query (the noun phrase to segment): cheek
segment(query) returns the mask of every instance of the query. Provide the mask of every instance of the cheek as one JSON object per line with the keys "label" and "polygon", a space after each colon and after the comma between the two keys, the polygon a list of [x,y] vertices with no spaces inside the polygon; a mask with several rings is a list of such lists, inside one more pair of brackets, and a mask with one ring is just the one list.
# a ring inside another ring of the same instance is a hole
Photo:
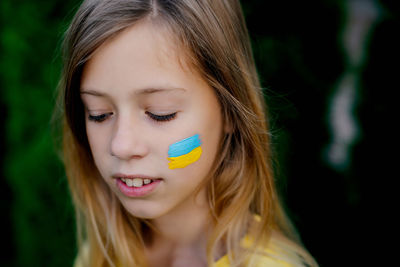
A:
{"label": "cheek", "polygon": [[[91,127],[87,125],[86,128],[88,142],[91,149],[93,153],[98,149],[98,144],[100,143],[98,139],[100,138],[100,135],[96,134],[98,135],[95,134],[95,130]],[[92,155],[95,156],[95,154]]]}
{"label": "cheek", "polygon": [[94,160],[97,167],[102,166],[101,162],[105,157],[104,158],[106,151],[107,153],[107,144],[106,135],[94,126],[90,125],[87,125],[86,128],[88,141],[91,151]]}
{"label": "cheek", "polygon": [[185,122],[186,128],[190,133],[190,129],[197,129],[194,135],[185,138],[177,141],[169,145],[168,150],[169,170],[188,168],[193,164],[200,167],[201,170],[211,165],[217,156],[216,154],[221,140],[222,132],[222,117],[219,112],[219,106],[216,104],[210,106],[206,113],[204,109],[195,110],[189,120]]}
{"label": "cheek", "polygon": [[170,145],[168,151],[169,169],[185,168],[189,165],[193,164],[194,162],[198,161],[202,154],[202,150],[200,137],[199,133],[192,136],[179,141],[174,143]]}

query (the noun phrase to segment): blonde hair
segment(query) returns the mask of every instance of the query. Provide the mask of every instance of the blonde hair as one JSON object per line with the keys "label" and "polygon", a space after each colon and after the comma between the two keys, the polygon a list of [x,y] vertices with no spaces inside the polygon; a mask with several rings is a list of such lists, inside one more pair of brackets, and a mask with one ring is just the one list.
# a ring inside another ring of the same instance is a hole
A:
{"label": "blonde hair", "polygon": [[[130,215],[100,177],[92,157],[86,134],[83,107],[79,93],[81,73],[86,63],[97,48],[108,39],[145,18],[169,29],[179,45],[183,47],[188,61],[214,90],[220,104],[225,122],[230,131],[223,137],[220,148],[220,160],[216,161],[211,171],[213,177],[205,182],[214,228],[207,247],[208,265],[212,265],[217,244],[222,244],[226,247],[232,266],[244,266],[246,259],[251,259],[258,247],[266,246],[273,236],[282,233],[284,244],[311,265],[316,265],[313,259],[301,245],[295,231],[281,206],[275,187],[271,164],[270,140],[262,92],[254,63],[247,30],[239,1],[235,0],[190,0],[172,1],[150,0],[85,0],[77,11],[66,34],[63,46],[64,67],[60,84],[60,100],[63,104],[63,149],[65,166],[71,192],[76,210],[78,245],[80,252],[85,244],[88,255],[86,266],[147,266],[143,251],[145,235],[151,234],[151,222]],[[245,232],[254,237],[252,249],[244,251],[239,244]],[[254,214],[258,214],[258,222],[254,223]]]}

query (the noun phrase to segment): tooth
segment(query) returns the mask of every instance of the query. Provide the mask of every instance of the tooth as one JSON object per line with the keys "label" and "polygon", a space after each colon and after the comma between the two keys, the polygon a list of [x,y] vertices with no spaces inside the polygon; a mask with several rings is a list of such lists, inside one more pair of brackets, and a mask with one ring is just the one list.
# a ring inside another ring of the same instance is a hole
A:
{"label": "tooth", "polygon": [[151,179],[144,179],[143,183],[146,184],[147,184],[151,183]]}
{"label": "tooth", "polygon": [[124,182],[126,182],[126,178],[122,178],[120,179]]}
{"label": "tooth", "polygon": [[132,180],[133,182],[133,186],[136,187],[141,187],[143,184],[143,180],[139,178],[136,178]]}
{"label": "tooth", "polygon": [[133,187],[133,180],[131,179],[126,179],[126,184],[131,187],[132,185]]}

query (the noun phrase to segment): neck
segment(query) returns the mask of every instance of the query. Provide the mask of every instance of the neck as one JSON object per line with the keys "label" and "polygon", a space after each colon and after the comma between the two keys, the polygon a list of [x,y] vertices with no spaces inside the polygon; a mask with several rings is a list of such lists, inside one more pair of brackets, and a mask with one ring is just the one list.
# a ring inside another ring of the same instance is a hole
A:
{"label": "neck", "polygon": [[[206,251],[208,238],[212,228],[212,221],[209,208],[206,201],[205,192],[197,201],[192,197],[183,202],[180,206],[174,209],[174,211],[164,215],[151,221],[154,228],[151,235],[151,241],[149,242],[145,252],[149,261],[149,266],[207,266],[207,255]],[[218,259],[227,253],[225,248],[220,243],[213,258]]]}
{"label": "neck", "polygon": [[211,219],[208,205],[205,199],[205,194],[200,193],[196,200],[192,197],[185,201],[178,207],[174,211],[164,215],[152,221],[156,230],[154,233],[153,239],[155,243],[161,242],[176,246],[195,246],[196,244],[200,245],[200,243],[205,245],[207,241],[207,233],[210,229],[210,223]]}

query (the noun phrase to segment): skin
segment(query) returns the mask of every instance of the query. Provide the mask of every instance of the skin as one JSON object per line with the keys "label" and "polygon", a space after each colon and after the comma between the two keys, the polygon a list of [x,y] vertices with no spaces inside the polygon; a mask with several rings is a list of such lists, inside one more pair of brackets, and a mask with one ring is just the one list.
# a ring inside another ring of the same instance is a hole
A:
{"label": "skin", "polygon": [[[206,179],[213,163],[217,156],[217,151],[224,131],[220,106],[214,92],[198,74],[190,69],[166,30],[158,28],[147,21],[143,21],[125,30],[106,42],[98,49],[84,67],[81,82],[81,95],[85,110],[87,135],[95,163],[102,177],[129,213],[133,216],[150,219],[157,228],[153,241],[145,250],[151,266],[190,266],[206,266],[206,241],[205,234],[209,229],[208,223],[210,220],[205,188],[201,189],[199,194],[194,194],[196,188]],[[197,133],[201,136],[203,152],[199,160],[184,168],[170,170],[168,166],[167,154],[169,145]],[[143,197],[128,197],[121,193],[116,185],[117,178],[113,177],[116,173],[145,175],[163,179],[152,193]],[[167,121],[157,121],[148,114],[163,116],[176,113],[175,117]],[[103,116],[104,120],[100,122],[90,120],[88,116]]]}

